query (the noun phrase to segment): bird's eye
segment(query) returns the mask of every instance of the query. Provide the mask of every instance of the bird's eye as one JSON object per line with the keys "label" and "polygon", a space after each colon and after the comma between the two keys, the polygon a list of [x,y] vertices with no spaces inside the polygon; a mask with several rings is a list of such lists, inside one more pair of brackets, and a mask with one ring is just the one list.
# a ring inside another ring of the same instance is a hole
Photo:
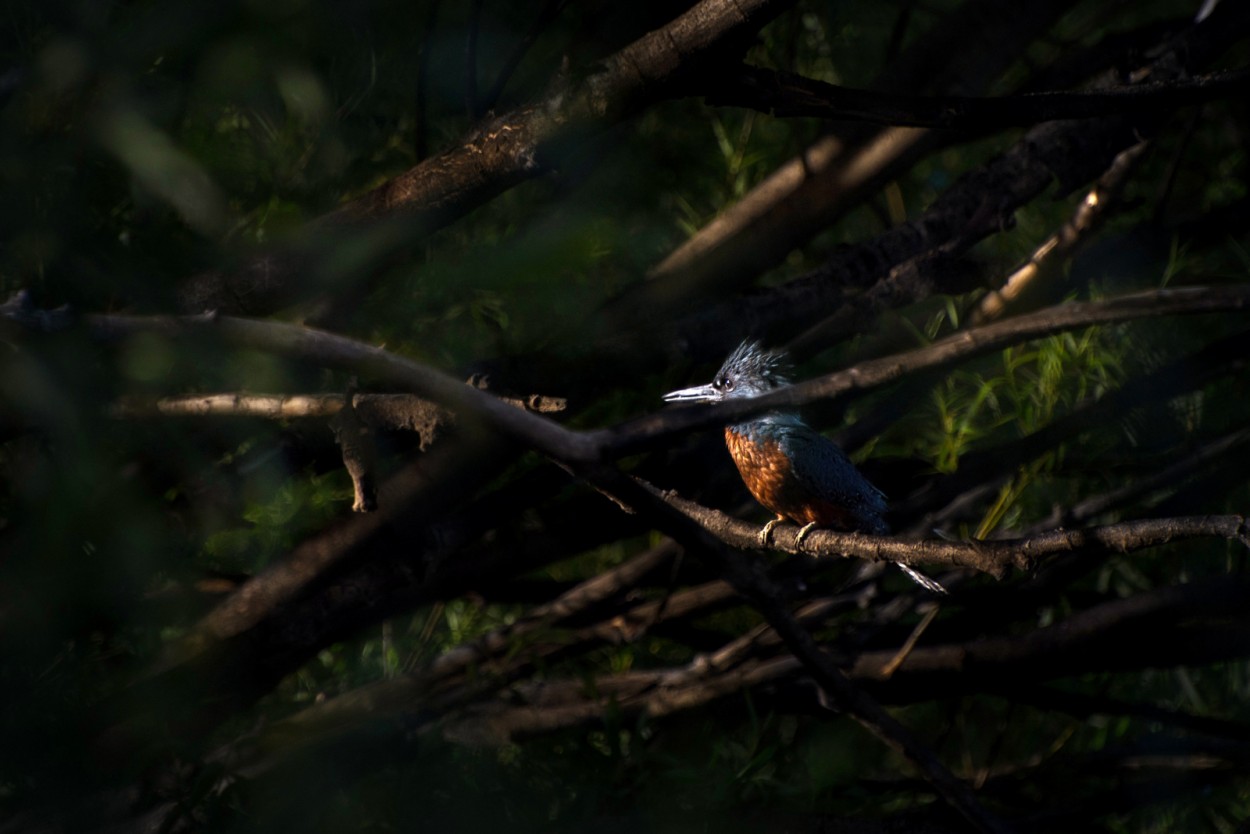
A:
{"label": "bird's eye", "polygon": [[720,380],[720,385],[719,387],[725,391],[732,391],[734,387],[734,382],[730,377],[725,377]]}

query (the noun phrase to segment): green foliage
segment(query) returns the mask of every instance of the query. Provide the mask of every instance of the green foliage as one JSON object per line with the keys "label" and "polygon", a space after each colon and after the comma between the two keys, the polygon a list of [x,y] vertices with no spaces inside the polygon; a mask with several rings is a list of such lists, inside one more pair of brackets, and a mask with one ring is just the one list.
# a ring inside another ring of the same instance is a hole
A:
{"label": "green foliage", "polygon": [[344,503],[352,501],[352,488],[345,472],[338,471],[322,475],[304,473],[275,488],[269,481],[263,483],[264,492],[245,498],[247,504],[241,519],[247,526],[221,530],[207,537],[204,543],[203,561],[206,567],[224,572],[255,573],[283,554],[338,515]]}

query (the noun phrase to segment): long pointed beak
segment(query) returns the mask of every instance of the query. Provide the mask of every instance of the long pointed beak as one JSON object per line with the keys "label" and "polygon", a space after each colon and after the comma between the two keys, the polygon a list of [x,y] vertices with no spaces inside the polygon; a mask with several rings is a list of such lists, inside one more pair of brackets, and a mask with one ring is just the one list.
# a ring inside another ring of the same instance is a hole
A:
{"label": "long pointed beak", "polygon": [[681,389],[665,394],[662,399],[666,402],[711,402],[719,400],[722,396],[711,384]]}

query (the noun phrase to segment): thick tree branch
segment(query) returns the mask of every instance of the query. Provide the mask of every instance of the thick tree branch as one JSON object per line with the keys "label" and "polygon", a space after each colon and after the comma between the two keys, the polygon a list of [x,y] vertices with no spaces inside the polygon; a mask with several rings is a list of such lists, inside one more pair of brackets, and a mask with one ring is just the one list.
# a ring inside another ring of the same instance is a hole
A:
{"label": "thick tree branch", "polygon": [[[736,59],[756,32],[791,4],[792,0],[703,0],[677,18],[608,57],[582,78],[558,78],[545,98],[482,122],[455,147],[428,159],[314,223],[314,236],[369,221],[403,219],[402,224],[375,236],[375,243],[383,250],[409,249],[413,241],[459,218],[500,193],[547,170],[560,147],[626,119],[647,104],[678,92],[681,81],[724,58]],[[260,254],[233,271],[207,273],[193,277],[182,287],[182,307],[192,311],[210,309],[259,315],[311,296],[320,289],[311,275],[317,263],[307,254],[289,252]]]}
{"label": "thick tree branch", "polygon": [[[981,166],[966,173],[919,216],[859,245],[840,250],[823,266],[786,284],[702,309],[673,324],[661,317],[661,326],[648,329],[648,338],[610,341],[600,346],[597,368],[611,362],[626,368],[671,363],[685,357],[707,362],[728,352],[744,334],[767,337],[819,328],[819,344],[830,344],[864,330],[882,309],[925,298],[944,286],[940,276],[926,269],[939,251],[949,260],[977,241],[1014,225],[1014,213],[1057,181],[1060,193],[1067,193],[1103,173],[1120,152],[1140,142],[1149,127],[1114,116],[1090,121],[1045,123],[1029,130],[1013,147]],[[1153,50],[1154,58],[1136,73],[1175,78],[1179,64],[1202,66],[1244,35],[1250,14],[1244,6],[1224,3],[1210,19]],[[856,306],[857,291],[881,281],[887,285],[877,292],[879,303],[866,309],[861,303],[852,319],[839,311]],[[755,263],[754,254],[736,252],[709,277],[719,280],[720,274],[738,275],[743,266]],[[665,307],[642,303],[634,306],[648,316]],[[785,213],[777,213],[778,222],[795,229],[795,223]],[[1118,76],[1109,72],[1103,83],[1114,83]],[[785,240],[791,232],[782,229],[778,239]],[[672,290],[660,288],[660,297]]]}
{"label": "thick tree branch", "polygon": [[[821,137],[790,159],[649,270],[646,282],[631,289],[611,304],[606,317],[653,321],[657,311],[683,311],[713,289],[721,296],[748,284],[914,162],[937,147],[939,138],[928,131],[905,128],[880,130],[857,124]],[[1073,0],[1043,0],[1009,8],[997,0],[969,0],[941,18],[874,80],[874,88],[897,91],[924,90],[940,93],[985,90],[1008,67],[1017,61],[1025,46],[1049,28],[1073,4]],[[965,44],[970,32],[978,37],[971,49],[955,48],[954,44]]]}
{"label": "thick tree branch", "polygon": [[611,429],[613,438],[604,443],[605,454],[618,455],[649,447],[654,438],[671,436],[694,428],[725,424],[775,408],[800,406],[820,401],[834,401],[851,393],[880,387],[922,370],[934,370],[1029,339],[1086,326],[1115,323],[1153,315],[1187,313],[1200,314],[1222,310],[1243,311],[1250,307],[1250,287],[1234,285],[1212,289],[1200,288],[1152,291],[1104,301],[1062,304],[1029,314],[956,333],[925,347],[884,358],[866,361],[846,370],[792,385],[757,398],[731,401],[713,406],[690,406],[648,416]]}
{"label": "thick tree branch", "polygon": [[[229,393],[164,397],[151,400],[125,399],[115,404],[110,411],[114,416],[128,419],[161,416],[207,417],[212,416],[236,416],[279,420],[327,418],[339,414],[347,398],[336,394],[308,395],[235,393]],[[430,423],[447,422],[449,415],[430,402],[410,394],[381,394],[357,393],[352,404],[362,418],[381,428],[400,430],[418,430]],[[568,405],[564,399],[535,394],[524,398],[501,396],[501,400],[515,407],[538,413],[556,413],[564,411]]]}
{"label": "thick tree branch", "polygon": [[1193,77],[1076,92],[1042,92],[987,98],[960,96],[923,96],[849,88],[782,71],[745,66],[707,98],[710,104],[745,107],[784,117],[809,117],[890,125],[978,131],[1058,120],[1101,118],[1116,114],[1160,113],[1213,100],[1245,96],[1250,89],[1250,70],[1244,69]]}

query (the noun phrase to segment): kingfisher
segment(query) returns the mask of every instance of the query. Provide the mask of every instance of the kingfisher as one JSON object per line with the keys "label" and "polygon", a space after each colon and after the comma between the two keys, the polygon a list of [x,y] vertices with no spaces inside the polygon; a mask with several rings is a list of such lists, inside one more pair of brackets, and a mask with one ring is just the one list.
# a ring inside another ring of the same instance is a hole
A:
{"label": "kingfisher", "polygon": [[[839,446],[809,426],[796,411],[771,411],[725,428],[726,446],[753,498],[776,515],[759,533],[760,546],[767,546],[773,527],[787,519],[802,525],[795,539],[798,545],[815,527],[888,536],[890,529],[885,520],[886,496],[862,475]],[[739,345],[728,357],[710,384],[677,390],[663,396],[665,402],[714,402],[758,396],[790,384],[785,352],[765,350],[758,342],[748,340]],[[947,593],[940,584],[902,563],[895,563],[915,581],[931,591]]]}

